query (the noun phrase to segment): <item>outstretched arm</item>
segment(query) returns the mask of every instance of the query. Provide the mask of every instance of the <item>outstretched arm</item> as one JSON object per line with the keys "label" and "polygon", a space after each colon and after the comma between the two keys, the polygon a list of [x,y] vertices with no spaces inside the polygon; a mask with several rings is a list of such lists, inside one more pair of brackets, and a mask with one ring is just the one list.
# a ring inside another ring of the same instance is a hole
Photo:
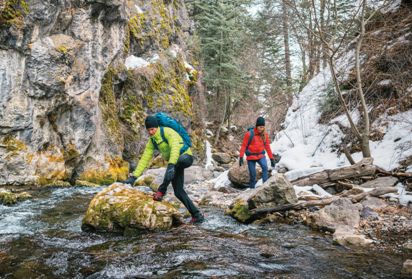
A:
{"label": "outstretched arm", "polygon": [[155,149],[153,144],[151,140],[149,139],[146,145],[145,149],[141,158],[139,161],[138,165],[133,173],[133,176],[138,177],[140,176],[147,167],[149,163],[153,156],[154,150]]}

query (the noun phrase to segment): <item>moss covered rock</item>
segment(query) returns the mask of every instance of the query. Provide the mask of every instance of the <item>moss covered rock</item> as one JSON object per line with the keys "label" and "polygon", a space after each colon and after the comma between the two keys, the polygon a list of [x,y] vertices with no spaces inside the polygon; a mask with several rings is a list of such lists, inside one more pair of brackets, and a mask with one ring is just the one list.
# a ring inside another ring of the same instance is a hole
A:
{"label": "moss covered rock", "polygon": [[11,205],[15,204],[19,201],[22,201],[31,198],[31,195],[26,192],[16,193],[14,193],[10,191],[0,190],[0,203],[6,205]]}
{"label": "moss covered rock", "polygon": [[298,200],[292,185],[282,174],[275,174],[261,186],[250,191],[246,191],[240,194],[229,207],[229,208],[226,212],[239,221],[243,223],[253,222],[250,210],[264,208],[275,207],[288,204],[294,204],[298,202]]}
{"label": "moss covered rock", "polygon": [[226,214],[230,215],[236,219],[237,220],[243,223],[247,223],[249,220],[251,216],[251,214],[249,210],[249,207],[246,201],[241,199],[236,199],[232,205],[226,210]]}
{"label": "moss covered rock", "polygon": [[131,230],[167,230],[177,225],[181,224],[181,214],[177,209],[167,202],[157,202],[153,201],[152,196],[132,188],[119,183],[115,183],[97,194],[90,203],[89,207],[83,219],[82,226],[82,230],[92,230],[112,232],[123,232]]}

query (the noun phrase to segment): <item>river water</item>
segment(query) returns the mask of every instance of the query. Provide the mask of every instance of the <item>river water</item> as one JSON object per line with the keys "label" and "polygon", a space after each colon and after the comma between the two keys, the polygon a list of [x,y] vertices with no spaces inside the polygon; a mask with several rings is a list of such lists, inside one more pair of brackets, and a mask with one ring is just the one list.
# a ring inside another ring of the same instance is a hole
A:
{"label": "river water", "polygon": [[45,190],[34,193],[34,199],[9,207],[0,205],[0,278],[399,278],[404,259],[399,255],[378,253],[370,250],[350,250],[340,246],[333,245],[331,239],[300,225],[273,224],[267,225],[243,225],[224,215],[222,209],[204,208],[208,220],[200,226],[185,225],[167,232],[156,232],[130,236],[87,233],[80,230],[82,218],[92,197],[103,188],[67,188]]}

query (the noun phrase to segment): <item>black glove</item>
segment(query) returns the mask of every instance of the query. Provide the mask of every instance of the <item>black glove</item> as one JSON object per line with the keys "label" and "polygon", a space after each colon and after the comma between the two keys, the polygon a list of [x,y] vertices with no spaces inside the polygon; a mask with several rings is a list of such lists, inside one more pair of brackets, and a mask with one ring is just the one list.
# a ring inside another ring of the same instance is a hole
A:
{"label": "black glove", "polygon": [[274,168],[276,164],[276,162],[274,158],[273,158],[271,159],[270,160],[272,169],[273,168]]}
{"label": "black glove", "polygon": [[163,180],[168,181],[169,181],[169,182],[173,180],[175,173],[175,165],[173,164],[168,164],[165,174],[165,179]]}
{"label": "black glove", "polygon": [[129,184],[133,186],[137,178],[138,177],[132,176],[129,177],[129,178],[123,181],[122,182],[122,183],[127,184]]}
{"label": "black glove", "polygon": [[243,164],[243,157],[240,157],[239,160],[239,166],[242,166]]}

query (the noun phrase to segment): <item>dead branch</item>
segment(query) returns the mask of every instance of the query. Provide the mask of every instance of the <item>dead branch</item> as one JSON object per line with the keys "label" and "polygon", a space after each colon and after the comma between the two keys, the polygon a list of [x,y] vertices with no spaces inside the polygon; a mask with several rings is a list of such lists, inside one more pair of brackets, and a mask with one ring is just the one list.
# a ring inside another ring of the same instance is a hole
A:
{"label": "dead branch", "polygon": [[263,208],[250,210],[251,215],[249,220],[251,222],[272,213],[278,212],[282,212],[290,210],[302,210],[302,209],[314,206],[323,206],[328,205],[335,201],[336,200],[340,198],[338,197],[332,197],[328,198],[319,200],[312,200],[299,203],[295,204],[289,204],[276,207],[272,208]]}
{"label": "dead branch", "polygon": [[397,189],[394,187],[380,187],[368,192],[361,193],[357,195],[348,196],[351,200],[353,203],[359,202],[368,196],[378,197],[386,194],[391,193],[397,192]]}

